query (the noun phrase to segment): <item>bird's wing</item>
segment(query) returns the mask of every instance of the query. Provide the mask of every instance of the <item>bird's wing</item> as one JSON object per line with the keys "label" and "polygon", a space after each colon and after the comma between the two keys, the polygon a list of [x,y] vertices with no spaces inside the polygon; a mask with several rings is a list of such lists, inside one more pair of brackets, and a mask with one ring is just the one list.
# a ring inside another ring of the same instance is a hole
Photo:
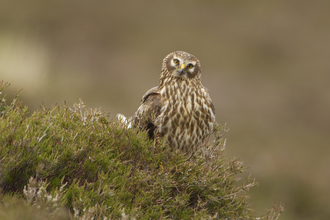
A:
{"label": "bird's wing", "polygon": [[143,96],[141,100],[141,104],[142,104],[147,100],[149,96],[158,95],[160,95],[160,92],[158,86],[157,86],[155,87],[154,87],[148,90]]}
{"label": "bird's wing", "polygon": [[205,87],[203,85],[203,87],[206,92],[206,99],[209,101],[210,105],[211,108],[214,115],[215,115],[215,107],[211,99],[209,94],[209,90]]}
{"label": "bird's wing", "polygon": [[154,137],[154,131],[155,127],[154,125],[154,121],[160,113],[161,107],[161,96],[158,87],[154,87],[152,88],[146,92],[142,98],[140,107],[138,109],[134,115],[134,127],[139,127],[139,128],[148,130],[149,137],[152,138]]}

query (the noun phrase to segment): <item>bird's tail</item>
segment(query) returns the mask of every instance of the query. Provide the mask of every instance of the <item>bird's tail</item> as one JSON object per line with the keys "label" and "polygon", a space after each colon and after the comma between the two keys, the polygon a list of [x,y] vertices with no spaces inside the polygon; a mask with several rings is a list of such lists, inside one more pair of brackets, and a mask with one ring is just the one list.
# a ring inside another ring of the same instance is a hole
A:
{"label": "bird's tail", "polygon": [[120,124],[125,127],[129,129],[132,128],[132,118],[127,118],[122,114],[117,114],[116,117]]}

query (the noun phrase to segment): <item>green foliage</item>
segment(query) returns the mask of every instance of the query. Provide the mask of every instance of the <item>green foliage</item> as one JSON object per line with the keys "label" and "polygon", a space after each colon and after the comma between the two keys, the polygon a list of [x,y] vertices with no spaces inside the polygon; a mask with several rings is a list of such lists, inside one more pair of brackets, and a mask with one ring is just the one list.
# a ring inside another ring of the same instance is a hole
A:
{"label": "green foliage", "polygon": [[[42,106],[40,110],[28,117],[27,107],[17,100],[17,94],[11,104],[7,105],[5,99],[1,100],[0,133],[0,186],[4,195],[1,199],[0,214],[5,213],[4,204],[11,204],[10,207],[16,207],[15,203],[24,203],[23,209],[32,215],[34,209],[38,208],[43,215],[47,214],[56,219],[121,219],[213,219],[254,219],[253,210],[247,202],[246,191],[257,183],[248,179],[245,183],[237,184],[238,179],[234,176],[245,171],[242,163],[236,160],[228,160],[223,157],[225,142],[222,136],[225,131],[224,127],[217,126],[214,130],[214,142],[188,160],[179,152],[173,152],[160,139],[156,147],[147,137],[146,132],[139,132],[135,129],[127,129],[124,125],[110,119],[108,115],[97,109],[87,109],[82,101],[71,107],[65,106],[56,106],[49,109]],[[17,198],[6,202],[10,196],[26,198],[24,200]],[[0,92],[8,85],[0,83]]]}

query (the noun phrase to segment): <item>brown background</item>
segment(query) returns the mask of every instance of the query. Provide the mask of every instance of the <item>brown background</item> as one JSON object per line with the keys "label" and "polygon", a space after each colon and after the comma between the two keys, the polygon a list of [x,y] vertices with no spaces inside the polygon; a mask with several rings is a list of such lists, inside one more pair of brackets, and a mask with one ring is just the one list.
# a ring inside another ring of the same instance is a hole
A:
{"label": "brown background", "polygon": [[143,93],[158,83],[162,60],[168,53],[178,50],[184,50],[197,56],[201,62],[203,70],[202,78],[204,86],[208,88],[216,108],[217,121],[228,126],[226,157],[237,157],[246,162],[250,173],[261,184],[250,192],[257,214],[263,214],[273,201],[285,203],[286,207],[281,219],[330,219],[329,191],[330,173],[330,62],[330,1],[185,1],[100,1],[66,0],[49,1],[35,0],[14,0],[2,2],[0,9],[0,78],[13,84],[6,92],[10,95],[22,88],[21,98],[33,113],[43,101],[48,108],[57,103],[61,105],[66,101],[69,106],[81,98],[88,107],[103,109],[114,117],[118,112],[131,116],[137,108]]}

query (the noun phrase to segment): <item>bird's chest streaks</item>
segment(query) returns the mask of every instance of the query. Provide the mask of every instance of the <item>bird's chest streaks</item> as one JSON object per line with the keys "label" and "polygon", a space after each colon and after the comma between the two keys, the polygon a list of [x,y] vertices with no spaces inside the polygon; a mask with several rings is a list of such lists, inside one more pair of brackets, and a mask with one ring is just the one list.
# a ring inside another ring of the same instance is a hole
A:
{"label": "bird's chest streaks", "polygon": [[[183,83],[179,84],[175,82],[175,83],[165,86],[161,91],[162,106],[160,118],[162,122],[160,126],[166,126],[169,119],[173,125],[178,125],[180,122],[180,120],[191,120],[194,109],[194,104],[195,91],[192,90],[192,88],[188,88],[187,84]],[[166,116],[170,117],[168,120]]]}
{"label": "bird's chest streaks", "polygon": [[206,137],[210,132],[210,128],[214,125],[210,123],[210,119],[206,117],[210,112],[209,108],[207,107],[205,98],[202,94],[201,88],[197,86],[192,87],[185,83],[180,83],[175,82],[165,86],[161,89],[162,108],[159,116],[156,120],[156,124],[160,135],[164,137],[167,142],[173,147],[179,148],[182,150],[189,150],[186,148],[195,148],[203,144]]}

